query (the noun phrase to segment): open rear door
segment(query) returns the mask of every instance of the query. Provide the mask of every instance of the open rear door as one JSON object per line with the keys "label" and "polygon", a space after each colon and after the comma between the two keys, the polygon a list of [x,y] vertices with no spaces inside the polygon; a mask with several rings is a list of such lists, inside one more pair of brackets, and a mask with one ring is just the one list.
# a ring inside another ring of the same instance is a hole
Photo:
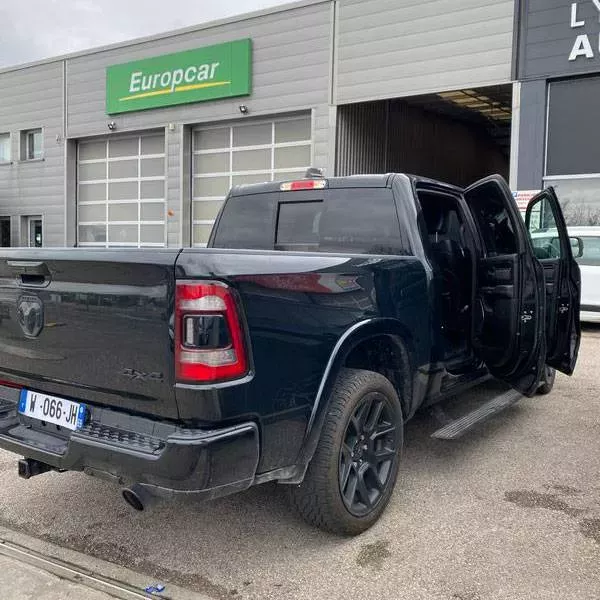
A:
{"label": "open rear door", "polygon": [[506,182],[499,176],[492,176],[477,182],[465,191],[464,196],[480,234],[482,249],[476,271],[476,293],[473,311],[473,347],[478,356],[486,365],[492,375],[508,383],[523,394],[530,396],[536,393],[544,368],[546,354],[543,269],[535,258],[525,225]]}
{"label": "open rear door", "polygon": [[553,188],[549,188],[532,199],[526,213],[526,225],[530,235],[535,255],[543,267],[546,293],[546,364],[566,374],[572,374],[576,363],[581,336],[579,319],[580,301],[580,271],[572,252],[572,241],[578,247],[580,240],[570,240],[561,209]]}

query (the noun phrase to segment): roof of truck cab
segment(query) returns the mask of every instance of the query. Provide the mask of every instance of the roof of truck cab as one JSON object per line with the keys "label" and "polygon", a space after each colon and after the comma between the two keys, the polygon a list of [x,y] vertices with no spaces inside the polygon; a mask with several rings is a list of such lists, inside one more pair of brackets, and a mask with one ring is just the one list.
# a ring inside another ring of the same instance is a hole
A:
{"label": "roof of truck cab", "polygon": [[[341,177],[323,177],[327,182],[327,187],[331,189],[349,187],[387,187],[390,182],[391,174],[383,175],[357,175]],[[238,185],[233,187],[231,191],[231,195],[243,195],[270,192],[278,192],[282,183],[296,181],[291,179],[284,179],[277,181]],[[314,179],[321,179],[317,177],[310,177],[306,178],[300,173],[297,179],[299,181]]]}
{"label": "roof of truck cab", "polygon": [[[460,189],[450,184],[426,178],[403,173],[387,173],[385,174],[364,174],[336,177],[327,177],[323,178],[327,181],[327,188],[332,189],[366,187],[389,187],[395,178],[403,177],[411,180],[418,184],[425,184],[429,186],[455,191]],[[286,179],[276,181],[259,183],[245,184],[234,186],[231,191],[231,195],[247,195],[271,192],[279,192],[281,184],[292,180]],[[299,174],[298,181],[305,179],[301,174]],[[309,177],[307,179],[319,179]]]}

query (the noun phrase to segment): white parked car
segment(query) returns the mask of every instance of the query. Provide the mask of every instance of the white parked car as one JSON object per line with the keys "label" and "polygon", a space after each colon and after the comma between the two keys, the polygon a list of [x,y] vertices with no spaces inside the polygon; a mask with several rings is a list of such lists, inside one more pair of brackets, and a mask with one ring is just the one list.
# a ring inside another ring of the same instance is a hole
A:
{"label": "white parked car", "polygon": [[[572,241],[573,255],[579,264],[581,272],[581,305],[580,320],[587,322],[600,322],[600,226],[570,226],[568,231]],[[549,230],[532,234],[534,249],[546,252],[551,251],[557,238],[553,234],[555,230]]]}
{"label": "white parked car", "polygon": [[573,238],[580,238],[582,245],[580,257],[575,250],[574,255],[580,267],[582,284],[581,289],[581,308],[580,317],[582,321],[595,322],[600,322],[600,226],[568,227],[569,235]]}

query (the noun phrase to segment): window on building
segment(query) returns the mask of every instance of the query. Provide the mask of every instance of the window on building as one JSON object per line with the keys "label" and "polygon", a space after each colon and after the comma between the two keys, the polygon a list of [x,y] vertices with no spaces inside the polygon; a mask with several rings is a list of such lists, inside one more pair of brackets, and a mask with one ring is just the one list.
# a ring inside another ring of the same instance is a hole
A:
{"label": "window on building", "polygon": [[546,167],[544,181],[544,186],[554,186],[568,226],[600,226],[600,162],[598,158],[597,145],[600,134],[600,122],[597,117],[597,97],[600,92],[600,76],[589,78],[575,78],[551,83],[549,89],[548,122],[548,134],[546,148]]}
{"label": "window on building", "polygon": [[42,128],[38,129],[35,129],[23,131],[21,135],[21,160],[30,160],[41,159],[43,156],[43,141]]}
{"label": "window on building", "polygon": [[545,186],[553,186],[559,199],[567,226],[600,226],[600,174],[586,177],[546,177],[544,182]]}
{"label": "window on building", "polygon": [[0,217],[0,247],[11,247],[11,222],[10,217]]}
{"label": "window on building", "polygon": [[31,216],[27,218],[28,230],[28,247],[43,247],[43,229],[42,220],[41,216]]}
{"label": "window on building", "polygon": [[0,163],[4,162],[8,162],[11,160],[10,133],[0,133]]}

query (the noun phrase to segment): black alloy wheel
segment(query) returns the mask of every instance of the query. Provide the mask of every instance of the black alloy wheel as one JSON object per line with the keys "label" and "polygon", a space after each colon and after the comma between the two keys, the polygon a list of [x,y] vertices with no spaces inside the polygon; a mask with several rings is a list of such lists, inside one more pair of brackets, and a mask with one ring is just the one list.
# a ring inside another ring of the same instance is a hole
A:
{"label": "black alloy wheel", "polygon": [[352,515],[359,517],[365,516],[375,508],[381,499],[391,474],[393,462],[398,452],[395,417],[395,412],[386,397],[376,391],[365,395],[354,411],[348,423],[339,457],[339,486],[345,506]]}
{"label": "black alloy wheel", "polygon": [[394,489],[401,459],[403,440],[403,412],[397,390],[391,382],[380,373],[359,369],[343,368],[330,395],[318,445],[301,484],[289,486],[291,502],[306,521],[329,532],[341,535],[357,535],[369,528],[378,520],[388,504]]}

